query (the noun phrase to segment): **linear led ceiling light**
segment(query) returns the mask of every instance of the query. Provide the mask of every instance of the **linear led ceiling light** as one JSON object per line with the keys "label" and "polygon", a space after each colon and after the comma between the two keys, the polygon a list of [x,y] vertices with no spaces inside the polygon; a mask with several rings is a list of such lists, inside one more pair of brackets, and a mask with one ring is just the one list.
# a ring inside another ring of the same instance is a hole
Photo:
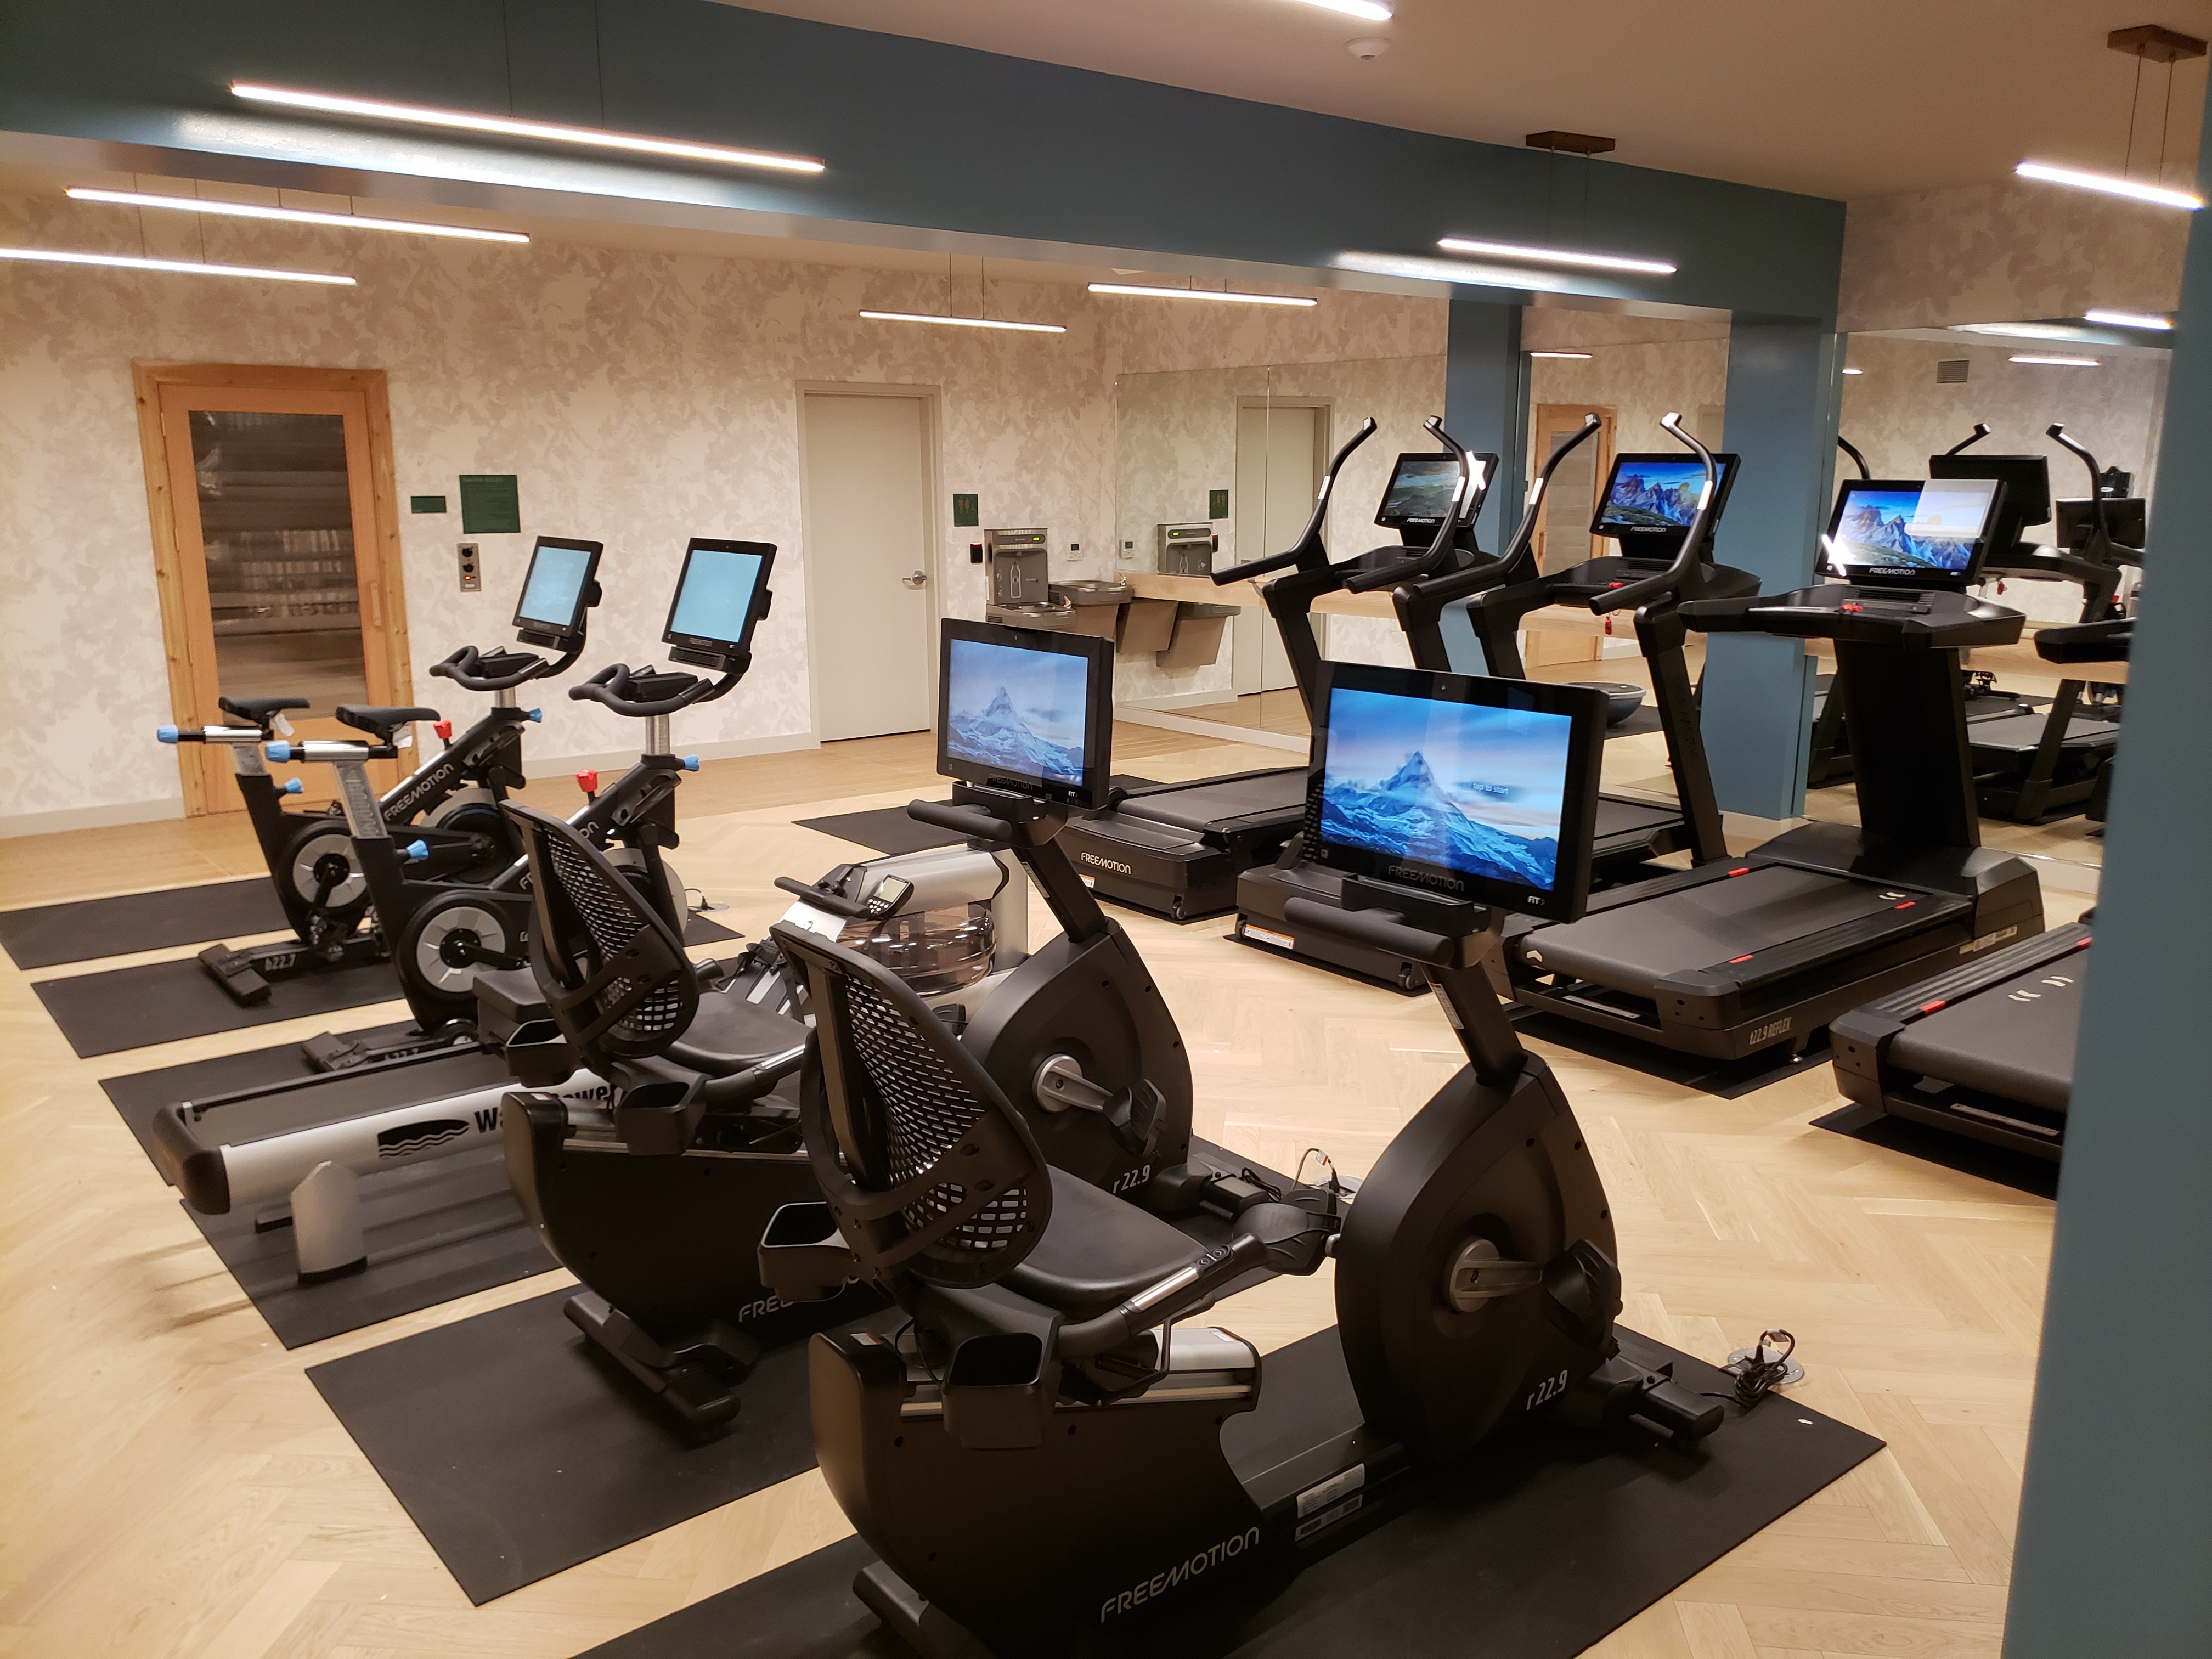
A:
{"label": "linear led ceiling light", "polygon": [[1845,375],[1861,375],[1864,372],[1861,368],[1851,367],[1845,367],[1841,372]]}
{"label": "linear led ceiling light", "polygon": [[1674,275],[1678,267],[1670,263],[1571,250],[1492,243],[1447,236],[1438,240],[1437,246],[1452,252],[1584,268],[1660,275]]}
{"label": "linear led ceiling light", "polygon": [[2083,313],[2086,321],[2103,325],[2169,331],[2176,326],[2171,318],[2157,314],[2140,313],[2092,307]]}
{"label": "linear led ceiling light", "polygon": [[2017,364],[2075,367],[2101,367],[2101,360],[2096,357],[2058,355],[2013,355],[2008,361]]}
{"label": "linear led ceiling light", "polygon": [[176,210],[229,216],[525,245],[530,237],[517,232],[372,217],[176,195],[72,187],[65,192],[72,199],[132,206]]}
{"label": "linear led ceiling light", "polygon": [[892,320],[1020,331],[1059,334],[1067,331],[1063,325],[933,313],[915,313],[863,310],[857,314],[865,319],[878,320]]}
{"label": "linear led ceiling light", "polygon": [[1550,350],[1532,350],[1528,354],[1531,358],[1547,359],[1590,360],[1595,354],[1581,351]]}
{"label": "linear led ceiling light", "polygon": [[1094,283],[1088,284],[1088,291],[1096,294],[1168,298],[1299,307],[1312,307],[1318,302],[1311,297],[1265,295],[1240,291],[1170,288],[1165,286]]}
{"label": "linear led ceiling light", "polygon": [[1393,7],[1381,0],[1302,0],[1304,4],[1370,21],[1389,21],[1394,17]]}
{"label": "linear led ceiling light", "polygon": [[809,173],[823,173],[824,163],[817,159],[606,131],[234,82],[231,91],[240,99],[325,113],[412,125],[489,133],[502,137],[548,141],[691,161]]}
{"label": "linear led ceiling light", "polygon": [[2090,173],[2024,161],[2014,168],[2018,176],[2133,199],[2191,211],[2205,206],[2204,198],[2196,194],[2127,178]]}
{"label": "linear led ceiling light", "polygon": [[356,278],[348,275],[172,260],[125,255],[17,247],[0,247],[0,258],[196,274],[215,275],[333,285],[356,286]]}

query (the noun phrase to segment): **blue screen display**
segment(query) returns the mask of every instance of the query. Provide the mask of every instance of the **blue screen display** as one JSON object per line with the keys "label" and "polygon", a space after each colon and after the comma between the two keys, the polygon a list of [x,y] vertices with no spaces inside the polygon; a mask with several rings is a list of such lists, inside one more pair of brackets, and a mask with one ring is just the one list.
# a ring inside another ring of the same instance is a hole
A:
{"label": "blue screen display", "polygon": [[541,542],[535,550],[517,611],[517,618],[565,630],[574,625],[592,556],[590,550]]}
{"label": "blue screen display", "polygon": [[1090,691],[1088,659],[1068,654],[955,638],[949,646],[946,748],[951,757],[1003,771],[1008,777],[1033,779],[1080,787],[1086,766],[1085,736]]}
{"label": "blue screen display", "polygon": [[1600,534],[1610,529],[1637,531],[1687,529],[1694,519],[1705,477],[1703,465],[1694,458],[1683,460],[1648,460],[1623,458],[1618,465],[1596,527]]}
{"label": "blue screen display", "polygon": [[672,613],[668,633],[736,646],[745,639],[763,562],[758,555],[701,548],[691,551],[683,583]]}
{"label": "blue screen display", "polygon": [[1328,706],[1321,822],[1322,840],[1548,891],[1554,889],[1573,720],[1565,715],[1427,699],[1340,687],[1333,690]]}
{"label": "blue screen display", "polygon": [[1955,574],[1966,571],[1976,544],[1985,532],[1996,492],[1995,480],[1957,479],[1903,486],[1873,486],[1849,482],[1839,499],[1833,529],[1825,541],[1826,562],[1832,569],[1924,570]]}

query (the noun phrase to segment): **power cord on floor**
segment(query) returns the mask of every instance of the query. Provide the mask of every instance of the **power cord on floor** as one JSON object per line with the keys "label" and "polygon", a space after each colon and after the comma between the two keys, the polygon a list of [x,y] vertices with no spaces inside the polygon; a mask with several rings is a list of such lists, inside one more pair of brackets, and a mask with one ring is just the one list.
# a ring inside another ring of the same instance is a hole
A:
{"label": "power cord on floor", "polygon": [[1755,1346],[1732,1353],[1722,1370],[1735,1379],[1731,1395],[1705,1391],[1708,1397],[1731,1399],[1747,1413],[1774,1389],[1802,1380],[1805,1374],[1802,1364],[1794,1360],[1795,1336],[1784,1329],[1763,1330]]}

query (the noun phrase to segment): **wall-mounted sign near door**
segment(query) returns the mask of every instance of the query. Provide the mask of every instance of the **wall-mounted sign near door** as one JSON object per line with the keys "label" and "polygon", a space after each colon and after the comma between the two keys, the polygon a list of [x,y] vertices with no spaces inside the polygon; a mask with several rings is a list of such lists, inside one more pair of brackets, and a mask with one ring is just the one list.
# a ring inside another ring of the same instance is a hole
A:
{"label": "wall-mounted sign near door", "polygon": [[1230,515],[1230,492],[1226,489],[1213,489],[1209,491],[1208,504],[1208,519],[1213,520],[1226,520]]}
{"label": "wall-mounted sign near door", "polygon": [[463,534],[520,532],[518,475],[460,475],[458,482],[463,516]]}
{"label": "wall-mounted sign near door", "polygon": [[953,505],[953,524],[955,527],[975,527],[980,525],[979,495],[974,494],[955,494],[952,498]]}
{"label": "wall-mounted sign near door", "polygon": [[448,512],[447,499],[445,495],[418,495],[410,496],[410,512],[416,514],[444,514]]}

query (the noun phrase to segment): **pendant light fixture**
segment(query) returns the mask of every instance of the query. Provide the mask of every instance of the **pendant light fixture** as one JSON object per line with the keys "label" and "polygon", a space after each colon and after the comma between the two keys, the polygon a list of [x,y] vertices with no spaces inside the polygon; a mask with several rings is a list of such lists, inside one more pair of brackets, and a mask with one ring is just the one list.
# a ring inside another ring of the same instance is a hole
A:
{"label": "pendant light fixture", "polygon": [[230,87],[234,96],[249,102],[356,118],[473,132],[726,166],[817,174],[825,171],[825,163],[814,158],[469,112],[459,111],[239,82]]}
{"label": "pendant light fixture", "polygon": [[431,222],[387,219],[179,195],[75,187],[65,191],[70,199],[136,207],[176,210],[259,220],[511,244],[527,244],[531,239],[522,233]]}
{"label": "pendant light fixture", "polygon": [[988,318],[986,262],[979,257],[979,315],[963,316],[951,313],[954,280],[951,255],[947,255],[948,312],[942,314],[863,309],[857,315],[869,320],[896,321],[1042,334],[1066,334],[1065,325]]}
{"label": "pendant light fixture", "polygon": [[[2113,30],[2107,35],[2106,46],[2137,59],[2121,171],[2118,175],[2025,159],[2014,169],[2021,177],[2185,210],[2196,210],[2205,206],[2204,198],[2193,190],[2174,187],[2166,182],[2168,131],[2170,124],[2174,64],[2205,56],[2207,41],[2154,24]],[[2147,179],[2134,176],[2133,155],[2142,96],[2142,66],[2146,62],[2166,65],[2166,77],[2154,176]]]}

